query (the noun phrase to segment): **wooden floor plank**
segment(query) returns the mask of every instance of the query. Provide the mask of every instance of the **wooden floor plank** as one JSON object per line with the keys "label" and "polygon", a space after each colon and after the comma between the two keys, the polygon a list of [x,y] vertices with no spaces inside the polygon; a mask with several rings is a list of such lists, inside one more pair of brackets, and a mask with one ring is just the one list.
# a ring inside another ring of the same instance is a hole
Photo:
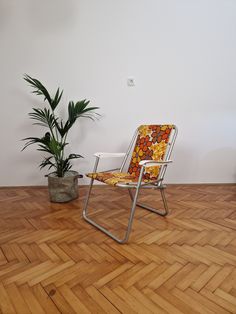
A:
{"label": "wooden floor plank", "polygon": [[4,286],[0,283],[0,308],[2,313],[7,313],[12,314],[16,313],[16,312],[9,296]]}
{"label": "wooden floor plank", "polygon": [[[216,314],[236,313],[236,184],[221,185],[169,185],[167,191],[167,197],[171,213],[166,217],[161,217],[144,209],[137,208],[134,219],[133,230],[128,244],[120,245],[83,220],[82,213],[87,187],[80,187],[80,198],[69,203],[59,204],[49,202],[47,189],[43,187],[0,188],[0,314],[61,313],[125,313]],[[116,233],[124,232],[130,208],[130,201],[126,190],[103,186],[95,186],[89,206],[89,214]],[[141,191],[140,202],[154,203],[162,206],[159,191]]]}
{"label": "wooden floor plank", "polygon": [[8,285],[5,288],[9,297],[10,297],[12,303],[17,313],[21,313],[30,314],[31,312],[29,308],[23,298],[18,288],[15,284],[16,283],[13,283]]}

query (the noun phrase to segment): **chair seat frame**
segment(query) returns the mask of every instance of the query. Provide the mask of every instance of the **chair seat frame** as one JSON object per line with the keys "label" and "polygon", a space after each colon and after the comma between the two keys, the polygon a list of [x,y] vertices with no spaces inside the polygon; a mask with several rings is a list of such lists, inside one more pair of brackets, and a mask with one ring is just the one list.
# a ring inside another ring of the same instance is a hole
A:
{"label": "chair seat frame", "polygon": [[[177,133],[177,127],[173,126],[167,148],[163,160],[159,161],[151,160],[142,160],[139,164],[141,167],[140,172],[137,183],[133,182],[129,184],[123,183],[118,183],[116,187],[127,189],[132,202],[132,204],[124,237],[120,238],[118,237],[103,226],[88,216],[88,209],[89,201],[93,185],[95,179],[91,178],[91,179],[83,210],[83,218],[89,223],[103,232],[116,241],[121,244],[128,242],[129,237],[132,229],[132,225],[134,217],[136,206],[146,209],[157,214],[161,216],[166,216],[169,212],[167,201],[165,196],[165,192],[166,185],[163,184],[164,177],[168,164],[173,161],[169,160],[176,139]],[[139,203],[138,200],[139,193],[141,189],[149,189],[160,190],[162,201],[164,206],[164,210],[159,210],[155,208],[142,203]],[[120,167],[118,168],[105,171],[108,172],[117,170],[120,172],[122,172],[125,166],[138,134],[138,128],[134,135],[126,153],[95,153],[95,162],[93,172],[97,172],[98,165],[101,158],[111,158],[124,157]],[[151,166],[156,166],[160,167],[159,175],[156,181],[144,182],[143,177],[146,168]]]}

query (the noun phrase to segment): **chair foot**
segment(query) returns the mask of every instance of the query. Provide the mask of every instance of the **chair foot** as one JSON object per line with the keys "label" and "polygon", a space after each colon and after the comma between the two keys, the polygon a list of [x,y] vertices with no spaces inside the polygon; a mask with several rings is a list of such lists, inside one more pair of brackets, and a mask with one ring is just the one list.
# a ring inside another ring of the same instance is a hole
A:
{"label": "chair foot", "polygon": [[[146,209],[155,213],[161,216],[167,216],[169,212],[167,203],[164,191],[164,188],[160,188],[161,195],[164,207],[164,210],[159,210],[155,208],[142,203],[137,202],[136,205],[142,208]],[[129,192],[130,197],[133,202],[133,195],[131,190],[128,190]]]}
{"label": "chair foot", "polygon": [[117,242],[121,244],[127,243],[129,236],[127,236],[127,232],[131,232],[127,229],[126,234],[124,238],[119,238],[112,233],[108,230],[87,216],[85,212],[83,212],[83,218],[89,223],[107,235],[113,239]]}

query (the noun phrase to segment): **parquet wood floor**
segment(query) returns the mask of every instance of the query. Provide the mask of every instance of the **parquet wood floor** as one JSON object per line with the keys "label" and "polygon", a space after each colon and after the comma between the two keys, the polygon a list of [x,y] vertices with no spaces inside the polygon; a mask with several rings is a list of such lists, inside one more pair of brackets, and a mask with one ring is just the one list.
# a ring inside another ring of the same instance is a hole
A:
{"label": "parquet wood floor", "polygon": [[[189,314],[236,313],[236,185],[169,185],[166,191],[171,214],[164,218],[137,207],[132,233],[128,244],[120,245],[84,221],[81,217],[82,206],[87,187],[80,187],[80,199],[66,204],[53,204],[48,201],[47,190],[43,188],[0,188],[0,313],[40,313],[184,313]],[[94,188],[90,205],[90,214],[119,234],[124,229],[130,203],[127,191],[101,186]],[[139,198],[143,201],[160,203],[159,192],[151,191]],[[94,211],[95,205],[99,210]]]}

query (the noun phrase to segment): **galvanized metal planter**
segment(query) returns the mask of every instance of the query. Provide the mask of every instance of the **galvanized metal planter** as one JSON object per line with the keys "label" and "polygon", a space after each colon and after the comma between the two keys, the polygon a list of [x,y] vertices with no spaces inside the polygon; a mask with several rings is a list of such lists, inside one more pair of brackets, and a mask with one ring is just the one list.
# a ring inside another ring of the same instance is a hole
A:
{"label": "galvanized metal planter", "polygon": [[78,178],[80,178],[83,176],[78,174],[78,172],[74,171],[69,171],[67,172],[66,172],[64,177],[59,177],[55,174],[57,173],[52,173],[47,176],[48,178],[48,186],[50,201],[53,202],[63,203],[64,202],[68,202],[77,198],[78,198]]}

